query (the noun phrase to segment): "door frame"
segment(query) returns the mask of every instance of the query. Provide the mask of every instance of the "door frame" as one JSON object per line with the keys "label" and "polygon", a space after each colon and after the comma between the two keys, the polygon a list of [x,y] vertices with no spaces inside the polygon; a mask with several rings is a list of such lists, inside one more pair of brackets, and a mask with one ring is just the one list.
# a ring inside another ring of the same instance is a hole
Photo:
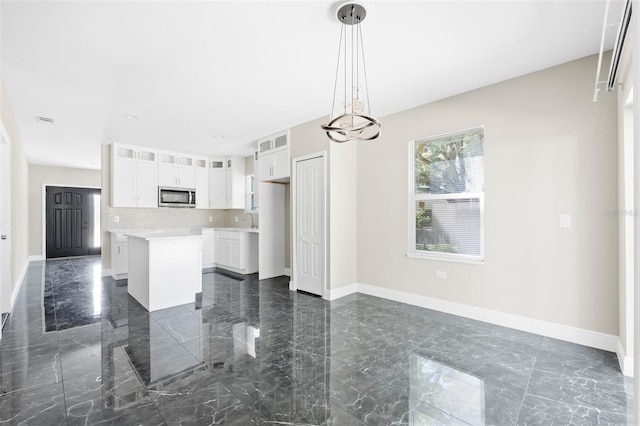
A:
{"label": "door frame", "polygon": [[327,286],[328,280],[328,241],[327,237],[328,233],[328,195],[327,151],[321,151],[316,153],[296,157],[292,160],[291,181],[291,207],[292,229],[292,261],[291,265],[292,273],[292,278],[290,282],[289,289],[293,291],[297,291],[297,284],[298,272],[296,267],[297,261],[297,198],[296,194],[297,186],[297,166],[299,162],[310,160],[316,158],[322,158],[323,162],[323,186],[324,190],[322,195],[324,208],[324,219],[322,235],[322,240],[324,248],[322,253],[323,259],[323,291],[322,298],[327,300],[328,294],[328,290]]}
{"label": "door frame", "polygon": [[[9,269],[8,273],[1,272],[7,277],[8,282],[4,282],[4,280],[0,279],[0,296],[3,300],[1,312],[5,309],[5,305],[8,305],[8,311],[2,313],[10,313],[13,309],[19,288],[18,286],[14,291],[13,288],[13,261],[12,238],[13,240],[11,217],[9,217],[9,229],[6,231],[9,235],[8,243]],[[12,142],[2,120],[0,118],[0,145],[3,139],[7,142],[8,148],[7,152],[9,156],[8,162],[11,166],[11,154]],[[5,194],[11,202],[11,189],[8,194]],[[11,216],[11,205],[10,203],[9,216]],[[0,328],[0,339],[2,335],[1,325]],[[11,169],[9,169],[9,175],[11,178]]]}
{"label": "door frame", "polygon": [[[46,228],[46,190],[47,186],[61,187],[76,188],[97,189],[101,191],[101,206],[102,204],[102,189],[100,186],[82,185],[73,184],[55,183],[42,183],[41,194],[42,211],[41,212],[41,231],[42,233],[41,250],[40,260],[46,260],[46,235],[47,237]],[[100,231],[101,236],[103,231],[101,226]],[[103,245],[101,241],[101,250]]]}

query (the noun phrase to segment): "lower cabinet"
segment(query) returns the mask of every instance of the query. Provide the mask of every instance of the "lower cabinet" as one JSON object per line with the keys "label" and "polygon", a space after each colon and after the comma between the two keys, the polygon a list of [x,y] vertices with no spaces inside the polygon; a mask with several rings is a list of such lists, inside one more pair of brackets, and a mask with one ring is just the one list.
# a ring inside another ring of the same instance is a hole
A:
{"label": "lower cabinet", "polygon": [[122,234],[112,233],[111,241],[112,253],[112,276],[117,279],[124,278],[127,273],[128,275],[128,237]]}
{"label": "lower cabinet", "polygon": [[207,268],[214,267],[216,262],[214,256],[215,234],[213,228],[203,228],[202,231],[203,240],[202,257],[202,267]]}
{"label": "lower cabinet", "polygon": [[215,230],[214,257],[215,263],[217,267],[243,274],[250,274],[258,272],[258,233],[249,231],[237,230]]}

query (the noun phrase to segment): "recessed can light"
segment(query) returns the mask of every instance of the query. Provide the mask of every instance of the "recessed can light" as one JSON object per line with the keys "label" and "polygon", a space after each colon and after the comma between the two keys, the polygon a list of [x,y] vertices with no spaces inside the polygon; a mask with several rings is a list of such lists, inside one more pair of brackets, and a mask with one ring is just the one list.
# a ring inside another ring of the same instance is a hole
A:
{"label": "recessed can light", "polygon": [[124,117],[125,118],[132,120],[138,120],[139,118],[138,116],[131,114],[125,114]]}
{"label": "recessed can light", "polygon": [[226,136],[219,134],[217,134],[213,136],[216,139],[224,139],[225,137]]}

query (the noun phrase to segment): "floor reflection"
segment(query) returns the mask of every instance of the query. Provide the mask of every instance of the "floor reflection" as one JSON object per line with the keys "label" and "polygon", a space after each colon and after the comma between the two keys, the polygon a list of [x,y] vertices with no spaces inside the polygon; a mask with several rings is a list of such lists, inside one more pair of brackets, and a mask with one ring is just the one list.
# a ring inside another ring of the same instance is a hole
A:
{"label": "floor reflection", "polygon": [[479,426],[485,425],[485,411],[484,380],[426,357],[410,354],[410,392],[409,397],[411,418],[410,425],[440,425],[457,424]]}
{"label": "floor reflection", "polygon": [[58,331],[100,322],[101,318],[102,300],[102,283],[100,257],[90,257],[47,260],[45,271],[44,319],[46,331]]}

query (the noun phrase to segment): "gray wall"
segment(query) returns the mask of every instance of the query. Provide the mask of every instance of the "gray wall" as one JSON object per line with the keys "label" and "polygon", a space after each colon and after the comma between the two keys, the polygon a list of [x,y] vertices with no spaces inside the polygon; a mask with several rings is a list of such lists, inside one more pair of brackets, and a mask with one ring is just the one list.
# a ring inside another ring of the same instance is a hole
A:
{"label": "gray wall", "polygon": [[[358,144],[358,233],[357,280],[362,283],[556,323],[618,335],[618,310],[617,219],[605,213],[617,207],[617,124],[615,95],[600,96],[600,102],[591,102],[597,57],[589,57],[382,118],[383,136],[374,142]],[[414,139],[472,127],[485,125],[485,265],[478,265],[407,258],[408,226],[408,142]],[[559,214],[571,214],[572,228],[559,229]],[[435,270],[447,271],[448,279],[435,279]]]}

